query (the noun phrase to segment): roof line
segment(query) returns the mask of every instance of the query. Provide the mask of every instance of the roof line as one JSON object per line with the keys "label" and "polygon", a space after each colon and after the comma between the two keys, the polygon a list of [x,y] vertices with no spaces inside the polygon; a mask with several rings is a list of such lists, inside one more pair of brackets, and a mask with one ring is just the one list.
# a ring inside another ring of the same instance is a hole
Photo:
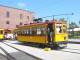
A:
{"label": "roof line", "polygon": [[0,6],[4,7],[11,8],[19,10],[26,11],[31,13],[35,13],[34,12],[27,10],[21,9],[14,7],[7,6],[3,5],[0,4]]}

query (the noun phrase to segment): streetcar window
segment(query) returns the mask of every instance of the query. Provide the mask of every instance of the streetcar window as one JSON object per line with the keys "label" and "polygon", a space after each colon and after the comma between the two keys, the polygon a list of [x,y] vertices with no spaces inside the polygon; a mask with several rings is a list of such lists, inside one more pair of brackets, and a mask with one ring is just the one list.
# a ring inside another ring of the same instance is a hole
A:
{"label": "streetcar window", "polygon": [[22,35],[22,31],[20,31],[20,35]]}
{"label": "streetcar window", "polygon": [[56,27],[56,32],[59,33],[59,27]]}
{"label": "streetcar window", "polygon": [[0,34],[3,34],[3,31],[1,29]]}
{"label": "streetcar window", "polygon": [[56,32],[58,33],[62,33],[62,26],[56,26]]}
{"label": "streetcar window", "polygon": [[22,34],[20,35],[24,35],[24,31],[21,31]]}
{"label": "streetcar window", "polygon": [[24,35],[26,35],[26,30],[24,30]]}
{"label": "streetcar window", "polygon": [[46,29],[43,27],[39,27],[41,28],[37,28],[36,33],[38,35],[46,35]]}
{"label": "streetcar window", "polygon": [[67,26],[65,25],[63,25],[63,33],[66,33],[67,31]]}
{"label": "streetcar window", "polygon": [[21,33],[23,32],[19,31],[19,35],[23,34]]}
{"label": "streetcar window", "polygon": [[47,29],[43,28],[41,30],[41,35],[46,35],[46,30]]}
{"label": "streetcar window", "polygon": [[29,34],[32,35],[32,30],[30,28]]}
{"label": "streetcar window", "polygon": [[29,35],[29,30],[25,30],[25,35]]}
{"label": "streetcar window", "polygon": [[18,31],[17,34],[20,35],[21,35],[21,31]]}
{"label": "streetcar window", "polygon": [[32,35],[36,35],[36,28],[32,28]]}
{"label": "streetcar window", "polygon": [[26,34],[29,35],[29,30],[26,30]]}
{"label": "streetcar window", "polygon": [[23,33],[21,34],[26,35],[26,30],[23,30]]}
{"label": "streetcar window", "polygon": [[37,28],[37,35],[41,35],[41,29],[39,28]]}
{"label": "streetcar window", "polygon": [[20,32],[18,30],[17,34],[20,35]]}
{"label": "streetcar window", "polygon": [[59,33],[63,32],[62,31],[62,27],[60,25],[59,29]]}

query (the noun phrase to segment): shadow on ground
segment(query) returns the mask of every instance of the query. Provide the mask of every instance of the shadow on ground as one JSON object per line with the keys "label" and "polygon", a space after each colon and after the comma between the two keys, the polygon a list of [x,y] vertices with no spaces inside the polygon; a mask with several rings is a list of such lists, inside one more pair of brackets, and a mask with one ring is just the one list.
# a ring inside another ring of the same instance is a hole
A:
{"label": "shadow on ground", "polygon": [[19,42],[15,43],[11,43],[14,44],[21,45],[33,47],[42,49],[46,47],[45,46],[41,44],[37,44],[31,43],[22,43]]}

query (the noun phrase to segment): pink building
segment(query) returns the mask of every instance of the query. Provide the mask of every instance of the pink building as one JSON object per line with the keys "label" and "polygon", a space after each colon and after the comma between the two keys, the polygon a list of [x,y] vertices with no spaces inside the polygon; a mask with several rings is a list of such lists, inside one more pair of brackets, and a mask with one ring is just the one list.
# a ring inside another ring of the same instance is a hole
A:
{"label": "pink building", "polygon": [[34,17],[34,13],[30,11],[19,9],[6,6],[4,6],[0,5],[0,28],[5,29],[11,29],[11,30],[16,28],[17,25],[22,25],[32,22]]}

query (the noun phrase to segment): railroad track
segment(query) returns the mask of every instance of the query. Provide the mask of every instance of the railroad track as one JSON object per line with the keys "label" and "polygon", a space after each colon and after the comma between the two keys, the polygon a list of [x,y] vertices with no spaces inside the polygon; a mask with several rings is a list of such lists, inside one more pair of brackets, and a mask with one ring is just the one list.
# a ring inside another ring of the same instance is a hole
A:
{"label": "railroad track", "polygon": [[[2,45],[1,47],[1,43],[2,44],[11,48],[21,53],[22,54],[19,54],[23,56],[23,54],[26,58],[22,59],[23,60],[30,60],[30,59],[33,60],[41,60],[41,59],[31,55],[27,53],[26,52],[19,49],[8,44],[4,42],[0,42],[0,49],[6,54],[6,59],[9,60],[21,60],[19,59],[17,58],[11,54],[7,51],[6,51],[5,47],[4,49]],[[28,57],[32,57],[33,58],[27,59]]]}

